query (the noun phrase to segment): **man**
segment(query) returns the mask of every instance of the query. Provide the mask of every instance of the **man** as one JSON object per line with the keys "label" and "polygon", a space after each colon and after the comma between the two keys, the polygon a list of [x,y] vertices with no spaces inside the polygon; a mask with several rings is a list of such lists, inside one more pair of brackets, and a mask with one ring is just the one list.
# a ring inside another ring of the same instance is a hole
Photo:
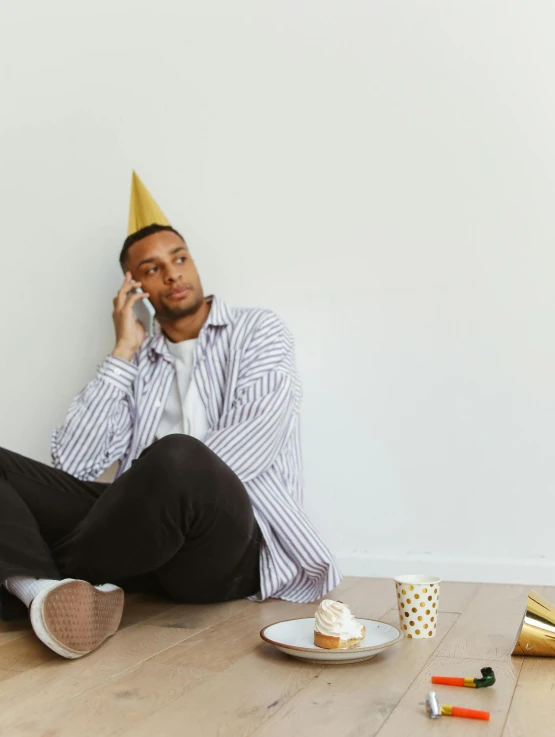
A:
{"label": "man", "polygon": [[[312,601],[336,586],[340,578],[332,557],[300,507],[302,497],[299,415],[301,392],[290,333],[272,311],[230,308],[216,297],[205,298],[199,276],[185,240],[170,225],[138,177],[134,173],[128,235],[119,259],[126,278],[114,301],[115,348],[69,408],[64,425],[53,432],[52,448],[53,468],[0,449],[0,578],[6,590],[29,606],[31,622],[38,637],[61,656],[75,659],[91,651],[117,630],[123,609],[123,581],[152,585],[180,602],[203,603],[247,597],[260,601],[272,596],[294,601]],[[132,307],[140,299],[148,299],[156,312],[160,332],[148,338]],[[93,481],[115,461],[121,461],[112,485]]]}

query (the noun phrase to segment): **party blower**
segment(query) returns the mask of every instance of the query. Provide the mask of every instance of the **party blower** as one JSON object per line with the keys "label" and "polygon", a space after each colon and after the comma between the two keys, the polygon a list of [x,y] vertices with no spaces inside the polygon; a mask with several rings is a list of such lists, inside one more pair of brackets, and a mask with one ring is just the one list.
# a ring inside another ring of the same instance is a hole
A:
{"label": "party blower", "polygon": [[437,699],[435,692],[430,692],[427,697],[424,703],[428,714],[430,718],[435,719],[444,716],[448,716],[465,718],[483,720],[489,720],[491,716],[489,712],[448,705],[439,705]]}
{"label": "party blower", "polygon": [[496,681],[494,672],[491,667],[485,667],[481,669],[482,678],[453,677],[447,676],[432,676],[432,683],[437,684],[470,688],[483,688],[492,686]]}

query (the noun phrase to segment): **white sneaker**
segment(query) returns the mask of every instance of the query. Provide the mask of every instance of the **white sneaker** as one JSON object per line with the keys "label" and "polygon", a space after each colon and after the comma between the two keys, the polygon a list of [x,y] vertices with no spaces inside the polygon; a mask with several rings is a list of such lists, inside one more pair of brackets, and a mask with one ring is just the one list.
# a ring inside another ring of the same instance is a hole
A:
{"label": "white sneaker", "polygon": [[122,588],[109,584],[96,587],[85,581],[70,579],[66,579],[48,586],[36,595],[30,606],[30,617],[32,626],[38,638],[56,653],[68,659],[74,659],[84,656],[98,647],[110,636],[117,632],[123,612],[124,594]]}

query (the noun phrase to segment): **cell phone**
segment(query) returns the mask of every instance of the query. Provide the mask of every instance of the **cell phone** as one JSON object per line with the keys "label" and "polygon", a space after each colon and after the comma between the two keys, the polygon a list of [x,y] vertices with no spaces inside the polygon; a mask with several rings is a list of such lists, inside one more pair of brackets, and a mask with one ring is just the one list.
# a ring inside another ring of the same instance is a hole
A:
{"label": "cell phone", "polygon": [[[135,315],[143,326],[148,337],[154,337],[154,326],[155,310],[148,298],[144,298],[137,301],[133,307]],[[133,290],[136,293],[142,293],[143,291],[139,286]]]}

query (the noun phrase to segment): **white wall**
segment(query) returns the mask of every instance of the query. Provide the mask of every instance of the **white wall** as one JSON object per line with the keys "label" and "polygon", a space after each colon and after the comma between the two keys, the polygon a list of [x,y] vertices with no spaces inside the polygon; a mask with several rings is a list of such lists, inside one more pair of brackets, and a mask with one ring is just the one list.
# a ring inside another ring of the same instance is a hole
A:
{"label": "white wall", "polygon": [[111,299],[121,281],[116,258],[125,233],[131,167],[135,167],[172,221],[190,240],[208,292],[215,291],[232,303],[274,307],[294,330],[305,388],[304,433],[308,511],[348,572],[382,575],[420,570],[462,579],[555,583],[554,486],[555,351],[553,286],[555,263],[555,107],[553,92],[555,6],[548,1],[492,0],[425,1],[311,0],[191,2],[187,0],[70,2],[29,0],[24,3],[0,2],[0,178],[2,338],[0,444],[48,462],[50,430],[61,422],[70,399],[87,382],[112,344]]}

